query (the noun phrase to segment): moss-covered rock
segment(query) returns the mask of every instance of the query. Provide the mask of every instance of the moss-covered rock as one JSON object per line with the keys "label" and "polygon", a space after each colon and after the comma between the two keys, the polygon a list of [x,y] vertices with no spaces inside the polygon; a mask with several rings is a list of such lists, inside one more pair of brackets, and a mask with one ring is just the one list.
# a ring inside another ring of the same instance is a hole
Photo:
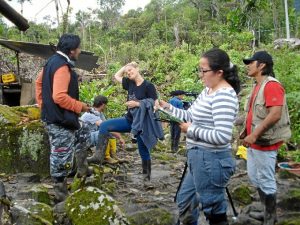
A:
{"label": "moss-covered rock", "polygon": [[49,193],[47,188],[40,184],[38,184],[29,188],[23,189],[17,193],[17,199],[23,200],[28,199],[32,199],[38,202],[44,203],[49,205],[50,203],[51,202]]}
{"label": "moss-covered rock", "polygon": [[74,225],[83,225],[87,224],[92,225],[127,225],[129,224],[125,216],[121,212],[115,201],[108,195],[104,192],[97,188],[93,187],[85,187],[85,188],[78,190],[70,195],[67,199],[65,205],[66,212],[68,217]]}
{"label": "moss-covered rock", "polygon": [[249,187],[243,184],[237,187],[233,190],[232,197],[235,200],[245,205],[247,205],[251,203],[252,201],[251,195],[251,191]]}
{"label": "moss-covered rock", "polygon": [[295,211],[299,211],[300,209],[300,188],[296,189],[294,189],[290,190],[282,197],[278,203],[278,206],[283,209],[286,210]]}
{"label": "moss-covered rock", "polygon": [[42,185],[36,185],[34,186],[30,189],[30,190],[32,198],[33,199],[38,202],[44,203],[49,205],[50,203],[50,196],[48,192],[48,189]]}
{"label": "moss-covered rock", "polygon": [[0,170],[6,173],[27,172],[33,172],[42,175],[49,174],[49,148],[48,137],[41,122],[37,120],[39,117],[39,109],[34,106],[20,107],[11,107],[0,105]]}
{"label": "moss-covered rock", "polygon": [[288,219],[281,221],[278,223],[276,224],[281,225],[299,225],[300,223],[300,218],[291,218],[289,219]]}
{"label": "moss-covered rock", "polygon": [[291,173],[287,170],[280,169],[278,175],[280,179],[296,179],[297,177],[297,175]]}
{"label": "moss-covered rock", "polygon": [[12,214],[12,218],[13,224],[20,225],[52,225],[54,222],[53,212],[51,207],[43,203],[36,202],[31,200],[25,200],[23,201],[19,201],[15,202],[11,210]]}
{"label": "moss-covered rock", "polygon": [[152,153],[152,156],[156,159],[164,161],[168,161],[175,160],[177,159],[172,155],[167,153],[161,152],[162,153],[157,152],[153,152],[155,153]]}
{"label": "moss-covered rock", "polygon": [[156,208],[158,209],[152,209],[145,211],[136,213],[136,214],[130,216],[129,219],[131,225],[167,225],[174,224],[174,218],[172,214],[166,210],[161,208]]}

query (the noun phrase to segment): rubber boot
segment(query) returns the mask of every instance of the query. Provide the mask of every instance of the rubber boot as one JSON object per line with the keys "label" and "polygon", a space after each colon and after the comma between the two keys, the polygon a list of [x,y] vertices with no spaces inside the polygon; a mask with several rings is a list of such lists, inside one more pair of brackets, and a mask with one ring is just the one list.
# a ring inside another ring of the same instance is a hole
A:
{"label": "rubber boot", "polygon": [[209,220],[209,225],[229,225],[228,220],[227,222],[227,217],[226,213],[222,213],[224,214],[212,214],[208,216],[205,217]]}
{"label": "rubber boot", "polygon": [[103,163],[103,162],[105,155],[105,151],[107,147],[108,141],[108,135],[106,134],[99,134],[95,152],[93,156],[87,158],[88,163],[100,164],[101,166]]}
{"label": "rubber boot", "polygon": [[147,175],[147,160],[142,160],[142,171],[143,177],[146,173]]}
{"label": "rubber boot", "polygon": [[75,154],[77,166],[77,177],[89,176],[93,173],[93,169],[91,168],[89,168],[87,158],[87,150],[82,150],[84,151],[77,151]]}
{"label": "rubber boot", "polygon": [[276,209],[276,192],[275,194],[271,194],[265,195],[265,206],[264,223],[262,224],[267,225],[273,225],[275,224],[277,220]]}
{"label": "rubber boot", "polygon": [[151,178],[151,160],[144,160],[142,162],[144,161],[143,168],[143,174],[144,186],[149,189],[155,188],[154,187],[151,182],[150,180]]}
{"label": "rubber boot", "polygon": [[67,198],[68,194],[67,183],[67,179],[65,177],[61,177],[59,178],[55,178],[54,190],[55,196],[55,202],[58,203],[63,201]]}
{"label": "rubber boot", "polygon": [[116,150],[117,152],[117,144],[116,139],[110,139],[111,145],[111,147],[110,156],[114,159],[121,163],[126,162],[126,160],[124,159],[120,159],[117,155]]}
{"label": "rubber boot", "polygon": [[[254,213],[250,212],[249,216],[257,220],[262,221],[264,220],[264,212]],[[261,202],[262,204],[265,211],[265,195],[263,191],[259,188],[257,188],[257,189],[260,199]]]}
{"label": "rubber boot", "polygon": [[142,165],[143,177],[144,181],[148,181],[146,180],[150,181],[151,175],[151,160],[142,160]]}
{"label": "rubber boot", "polygon": [[[111,164],[117,164],[118,162],[118,161],[112,158],[111,157],[111,149],[112,149],[114,144],[113,141],[114,140],[116,139],[109,139],[108,142],[105,153],[105,156],[104,163]],[[116,145],[116,142],[115,143]]]}

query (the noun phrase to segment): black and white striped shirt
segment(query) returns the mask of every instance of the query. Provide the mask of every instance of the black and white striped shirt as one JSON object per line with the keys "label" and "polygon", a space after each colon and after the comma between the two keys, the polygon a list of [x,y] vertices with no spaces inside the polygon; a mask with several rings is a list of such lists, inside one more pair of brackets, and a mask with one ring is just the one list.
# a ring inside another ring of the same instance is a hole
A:
{"label": "black and white striped shirt", "polygon": [[208,94],[209,88],[205,88],[197,98],[188,110],[177,109],[177,108],[171,106],[170,110],[174,116],[181,118],[181,119],[192,123],[187,132],[187,149],[197,146],[201,146],[214,149],[219,148],[224,148],[229,147],[232,137],[233,124],[238,112],[238,98],[233,88],[222,88],[211,94]]}

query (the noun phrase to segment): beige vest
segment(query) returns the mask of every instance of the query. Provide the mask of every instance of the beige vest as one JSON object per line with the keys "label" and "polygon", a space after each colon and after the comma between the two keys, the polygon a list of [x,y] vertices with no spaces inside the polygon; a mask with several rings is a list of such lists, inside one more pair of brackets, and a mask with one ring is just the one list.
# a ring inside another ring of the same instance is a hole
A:
{"label": "beige vest", "polygon": [[[279,142],[288,140],[291,136],[290,121],[287,104],[286,103],[286,96],[284,96],[284,101],[282,109],[281,119],[271,127],[262,134],[257,140],[255,144],[263,146],[267,146],[272,145]],[[271,81],[279,82],[278,80],[268,75],[262,83],[253,101],[252,110],[253,115],[252,120],[252,125],[251,132],[253,132],[256,127],[265,119],[268,114],[268,110],[265,104],[264,89],[267,83]],[[249,100],[246,109],[248,113],[250,104],[250,100]]]}

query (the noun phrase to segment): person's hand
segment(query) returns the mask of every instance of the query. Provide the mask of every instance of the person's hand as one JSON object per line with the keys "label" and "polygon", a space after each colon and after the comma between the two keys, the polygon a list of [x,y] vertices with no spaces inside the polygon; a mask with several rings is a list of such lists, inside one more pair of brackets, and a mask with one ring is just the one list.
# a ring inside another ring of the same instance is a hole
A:
{"label": "person's hand", "polygon": [[133,108],[141,106],[139,105],[141,104],[137,101],[134,101],[130,100],[132,101],[128,101],[124,104],[129,108]]}
{"label": "person's hand", "polygon": [[82,110],[80,111],[85,112],[86,112],[90,111],[91,107],[89,107],[86,103],[82,103]]}
{"label": "person's hand", "polygon": [[249,147],[250,145],[255,143],[257,139],[257,137],[254,133],[250,133],[252,134],[246,136],[243,141],[243,145],[246,147]]}
{"label": "person's hand", "polygon": [[189,127],[191,124],[190,122],[186,123],[180,123],[179,126],[180,127],[182,132],[185,133],[187,133],[187,131]]}
{"label": "person's hand", "polygon": [[170,109],[170,104],[162,100],[159,101],[159,106],[163,108],[164,109]]}
{"label": "person's hand", "polygon": [[119,139],[119,143],[121,144],[123,150],[125,147],[125,141],[121,136]]}

